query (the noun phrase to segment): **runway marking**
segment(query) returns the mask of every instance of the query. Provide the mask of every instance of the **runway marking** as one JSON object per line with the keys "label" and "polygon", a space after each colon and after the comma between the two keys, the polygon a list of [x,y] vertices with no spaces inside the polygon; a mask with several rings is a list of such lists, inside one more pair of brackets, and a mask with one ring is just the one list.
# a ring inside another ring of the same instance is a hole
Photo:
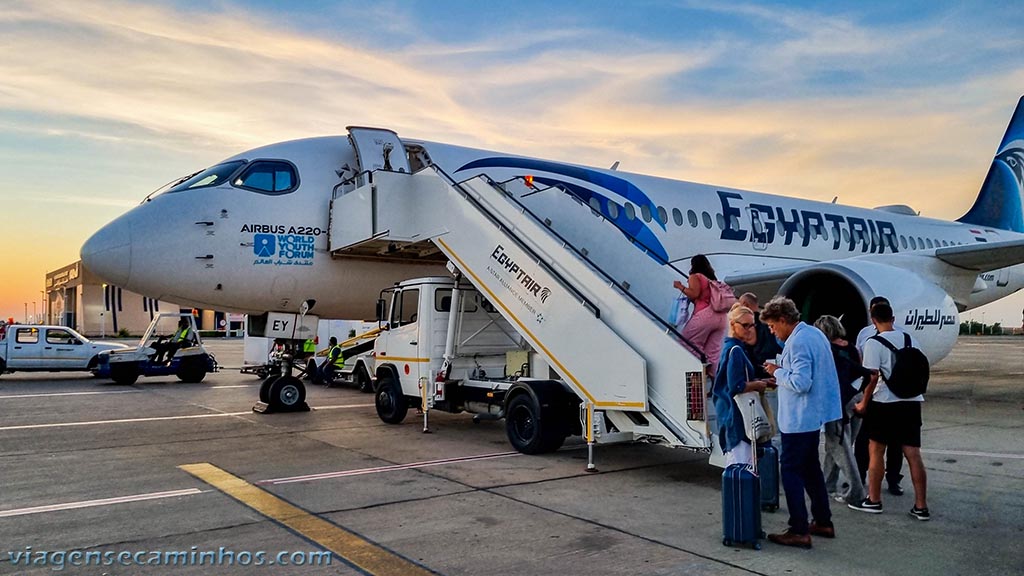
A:
{"label": "runway marking", "polygon": [[335,554],[348,563],[369,574],[382,576],[399,575],[426,575],[435,573],[372,542],[346,529],[331,523],[279,498],[248,482],[208,463],[198,463],[178,467],[250,508],[290,529]]}
{"label": "runway marking", "polygon": [[120,391],[103,391],[81,392],[44,393],[26,394],[17,394],[0,396],[0,399],[13,399],[22,398],[43,397],[66,396],[102,395],[113,394],[122,394],[137,393],[142,392],[139,390],[124,390]]}
{"label": "runway marking", "polygon": [[[239,412],[202,414],[190,415],[139,418],[73,422],[41,424],[17,425],[0,427],[0,431],[39,429],[115,424],[150,422],[161,421],[229,417],[233,417],[253,414],[252,410]],[[371,407],[375,404],[353,404],[351,405],[336,405],[316,407],[313,410],[327,410]]]}
{"label": "runway marking", "polygon": [[970,456],[994,458],[1007,459],[1024,459],[1024,454],[1015,454],[995,453],[968,451],[949,450],[937,449],[921,449],[921,453],[948,455]]}
{"label": "runway marking", "polygon": [[181,490],[169,491],[101,499],[48,505],[0,511],[0,518],[10,517],[56,511],[79,509],[93,507],[174,497],[199,494],[204,493],[200,489],[193,488]]}
{"label": "runway marking", "polygon": [[323,473],[263,480],[256,484],[284,484],[354,476],[377,473],[429,467],[455,463],[468,462],[510,457],[521,456],[519,452],[504,452],[426,461],[411,463]]}

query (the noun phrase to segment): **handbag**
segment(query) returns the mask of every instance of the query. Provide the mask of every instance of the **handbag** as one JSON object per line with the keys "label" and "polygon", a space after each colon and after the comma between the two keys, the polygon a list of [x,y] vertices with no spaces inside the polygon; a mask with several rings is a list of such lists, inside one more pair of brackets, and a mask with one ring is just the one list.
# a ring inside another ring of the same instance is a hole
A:
{"label": "handbag", "polygon": [[684,295],[680,295],[673,301],[669,321],[678,331],[681,331],[691,316],[692,304],[689,298]]}
{"label": "handbag", "polygon": [[[760,393],[753,391],[736,394],[733,398],[743,419],[745,433],[752,433],[754,437],[750,439],[752,443],[767,441],[773,436],[773,427],[762,404]],[[749,373],[745,368],[746,381],[749,381]],[[736,347],[728,351],[730,356]]]}

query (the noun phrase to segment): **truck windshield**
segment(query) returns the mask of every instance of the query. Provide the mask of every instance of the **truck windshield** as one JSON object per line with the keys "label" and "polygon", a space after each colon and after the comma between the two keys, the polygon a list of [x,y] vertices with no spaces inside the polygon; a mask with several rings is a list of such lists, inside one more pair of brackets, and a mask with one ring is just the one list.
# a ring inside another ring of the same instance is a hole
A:
{"label": "truck windshield", "polygon": [[231,175],[237,171],[240,167],[247,162],[244,160],[237,160],[219,164],[202,171],[170,188],[167,193],[179,192],[180,191],[200,188],[217,186],[228,181]]}

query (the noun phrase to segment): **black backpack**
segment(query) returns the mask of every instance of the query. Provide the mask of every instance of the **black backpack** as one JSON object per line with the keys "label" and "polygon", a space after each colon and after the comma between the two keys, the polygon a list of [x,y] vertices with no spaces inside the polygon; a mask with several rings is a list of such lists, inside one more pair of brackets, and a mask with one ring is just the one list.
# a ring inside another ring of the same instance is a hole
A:
{"label": "black backpack", "polygon": [[900,399],[908,399],[926,393],[930,370],[927,358],[922,351],[912,346],[909,334],[904,334],[905,342],[903,348],[898,349],[889,341],[880,335],[875,335],[871,339],[878,341],[894,354],[893,365],[889,379],[880,374],[891,392]]}

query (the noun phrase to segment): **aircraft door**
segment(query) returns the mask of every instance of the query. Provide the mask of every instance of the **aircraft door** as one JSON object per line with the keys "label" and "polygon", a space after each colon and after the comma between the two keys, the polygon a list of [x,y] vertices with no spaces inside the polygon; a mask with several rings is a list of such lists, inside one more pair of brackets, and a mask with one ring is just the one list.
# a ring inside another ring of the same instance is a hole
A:
{"label": "aircraft door", "polygon": [[[406,173],[411,172],[408,160],[404,146],[397,134],[390,130],[348,126],[349,138],[355,151],[360,173],[368,171],[382,170]],[[363,184],[361,176],[358,183]]]}
{"label": "aircraft door", "polygon": [[768,237],[768,233],[759,211],[751,207],[747,207],[750,215],[751,231],[751,240],[754,250],[763,251],[767,249]]}

